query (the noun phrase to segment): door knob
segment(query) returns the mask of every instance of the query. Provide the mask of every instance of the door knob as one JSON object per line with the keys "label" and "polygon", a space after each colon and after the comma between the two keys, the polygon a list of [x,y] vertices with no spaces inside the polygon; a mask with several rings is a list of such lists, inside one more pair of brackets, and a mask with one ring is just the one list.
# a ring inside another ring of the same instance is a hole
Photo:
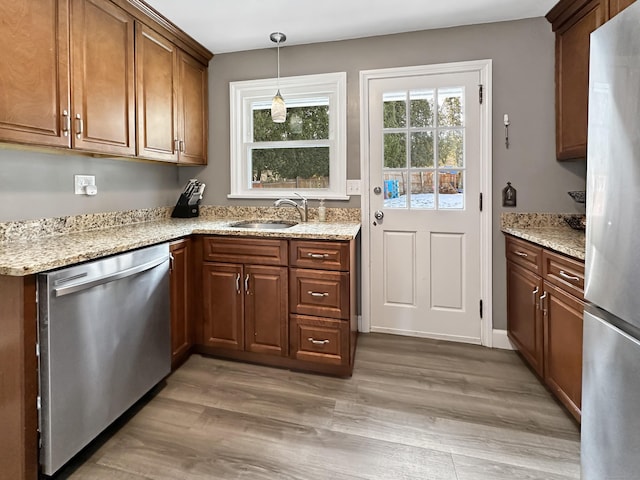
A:
{"label": "door knob", "polygon": [[374,213],[375,220],[381,221],[384,217],[384,213],[381,211],[379,210]]}

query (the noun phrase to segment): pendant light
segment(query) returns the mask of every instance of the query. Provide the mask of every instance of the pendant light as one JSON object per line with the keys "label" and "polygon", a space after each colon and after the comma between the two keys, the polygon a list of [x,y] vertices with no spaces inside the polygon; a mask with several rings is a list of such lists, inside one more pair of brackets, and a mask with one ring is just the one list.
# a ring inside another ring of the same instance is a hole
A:
{"label": "pendant light", "polygon": [[279,89],[280,69],[280,57],[279,55],[280,43],[286,41],[286,34],[279,32],[275,32],[270,34],[270,39],[277,44],[277,92],[272,101],[271,112],[272,121],[275,123],[284,123],[286,120],[286,106]]}

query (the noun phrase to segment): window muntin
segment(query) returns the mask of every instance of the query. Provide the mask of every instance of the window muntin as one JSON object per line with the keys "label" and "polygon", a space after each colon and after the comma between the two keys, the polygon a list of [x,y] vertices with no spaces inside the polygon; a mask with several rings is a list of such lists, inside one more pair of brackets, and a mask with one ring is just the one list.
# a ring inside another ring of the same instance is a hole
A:
{"label": "window muntin", "polygon": [[310,198],[347,199],[346,190],[346,73],[280,78],[280,89],[287,105],[287,121],[281,124],[272,123],[270,116],[271,99],[277,86],[275,79],[244,82],[234,82],[230,83],[231,97],[232,140],[231,151],[231,198],[274,198],[293,195],[294,191]]}

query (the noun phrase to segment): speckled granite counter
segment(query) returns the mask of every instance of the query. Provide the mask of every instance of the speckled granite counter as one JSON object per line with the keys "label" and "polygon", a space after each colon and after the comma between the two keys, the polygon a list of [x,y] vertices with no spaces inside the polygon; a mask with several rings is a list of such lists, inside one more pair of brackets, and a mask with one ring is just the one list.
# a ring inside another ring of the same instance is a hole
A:
{"label": "speckled granite counter", "polygon": [[320,222],[314,221],[299,224],[283,230],[245,229],[230,226],[231,223],[248,218],[255,218],[255,211],[248,211],[244,216],[220,218],[173,219],[169,218],[106,228],[40,237],[29,236],[25,239],[0,243],[0,275],[22,276],[41,272],[154,244],[168,241],[194,234],[207,234],[245,236],[279,238],[299,238],[337,240],[350,240],[356,237],[360,229],[360,223],[347,218],[341,221]]}
{"label": "speckled granite counter", "polygon": [[571,229],[564,220],[565,214],[542,214],[504,213],[501,217],[501,230],[506,233],[556,251],[583,261],[585,257],[585,231]]}

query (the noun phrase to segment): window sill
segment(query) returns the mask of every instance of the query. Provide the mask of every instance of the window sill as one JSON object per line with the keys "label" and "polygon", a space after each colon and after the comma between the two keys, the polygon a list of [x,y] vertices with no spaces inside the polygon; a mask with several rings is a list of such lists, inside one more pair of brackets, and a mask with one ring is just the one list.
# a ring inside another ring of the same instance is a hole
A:
{"label": "window sill", "polygon": [[[273,192],[272,195],[233,194],[228,194],[227,199],[257,199],[276,200],[282,198],[298,198],[297,196],[289,192]],[[302,192],[301,194],[307,199],[320,200],[320,199],[329,200],[334,200],[347,201],[351,199],[349,195],[313,193]]]}

